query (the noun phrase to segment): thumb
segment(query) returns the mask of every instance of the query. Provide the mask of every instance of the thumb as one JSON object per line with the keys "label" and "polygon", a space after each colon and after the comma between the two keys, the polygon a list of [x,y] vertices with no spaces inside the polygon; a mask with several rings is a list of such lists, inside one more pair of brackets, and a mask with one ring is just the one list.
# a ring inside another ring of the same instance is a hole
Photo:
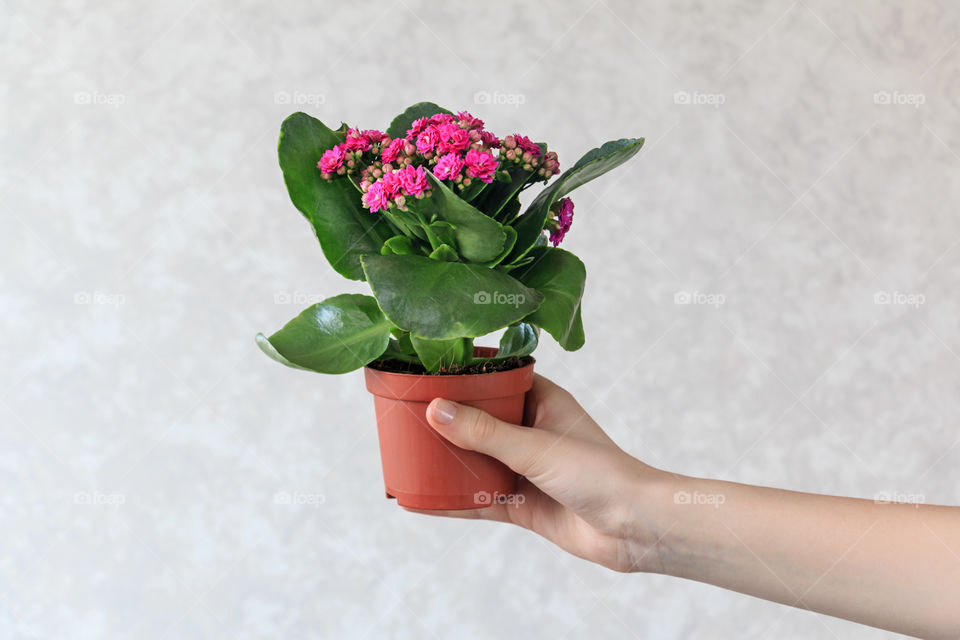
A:
{"label": "thumb", "polygon": [[437,397],[428,406],[426,414],[430,426],[448,440],[459,447],[489,455],[496,458],[521,475],[530,475],[536,473],[534,468],[541,465],[545,454],[554,443],[557,436],[539,429],[515,425],[498,419],[479,409]]}

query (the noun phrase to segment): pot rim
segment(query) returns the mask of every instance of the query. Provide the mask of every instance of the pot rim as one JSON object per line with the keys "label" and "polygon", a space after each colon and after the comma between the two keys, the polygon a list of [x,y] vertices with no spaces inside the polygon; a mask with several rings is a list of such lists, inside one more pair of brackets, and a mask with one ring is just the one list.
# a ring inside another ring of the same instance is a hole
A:
{"label": "pot rim", "polygon": [[[522,367],[484,373],[441,375],[391,372],[364,366],[364,375],[367,390],[374,395],[391,399],[418,402],[428,402],[437,397],[445,397],[455,401],[480,400],[524,394],[532,387],[534,360],[531,355],[531,361]],[[495,354],[497,350],[492,347],[474,347],[475,355],[486,353]]]}
{"label": "pot rim", "polygon": [[[522,357],[529,357],[531,361],[522,367],[480,373],[462,374],[442,374],[393,372],[365,365],[363,368],[382,374],[391,376],[437,378],[465,378],[473,376],[488,376],[498,374],[504,374],[534,366],[536,359],[531,355]],[[497,353],[498,349],[494,347],[480,346],[474,346],[474,357],[492,357]],[[489,355],[480,355],[486,353]]]}

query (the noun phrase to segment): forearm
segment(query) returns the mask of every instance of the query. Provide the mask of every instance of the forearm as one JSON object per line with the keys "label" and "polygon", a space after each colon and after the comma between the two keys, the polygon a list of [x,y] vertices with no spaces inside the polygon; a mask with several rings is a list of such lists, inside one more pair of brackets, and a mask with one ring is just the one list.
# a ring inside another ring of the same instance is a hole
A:
{"label": "forearm", "polygon": [[960,508],[905,504],[878,504],[872,501],[807,494],[719,481],[665,475],[653,490],[649,486],[639,489],[646,506],[656,510],[656,546],[638,552],[654,553],[657,570],[680,577],[705,582],[758,597],[904,633],[926,637],[960,637]]}

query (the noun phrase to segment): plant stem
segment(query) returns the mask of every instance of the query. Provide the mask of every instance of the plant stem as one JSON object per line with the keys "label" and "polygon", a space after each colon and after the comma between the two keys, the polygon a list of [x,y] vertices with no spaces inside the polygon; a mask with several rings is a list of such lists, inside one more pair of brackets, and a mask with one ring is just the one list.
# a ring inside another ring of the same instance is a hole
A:
{"label": "plant stem", "polygon": [[467,366],[473,362],[473,338],[462,338],[462,359],[459,364],[462,366]]}

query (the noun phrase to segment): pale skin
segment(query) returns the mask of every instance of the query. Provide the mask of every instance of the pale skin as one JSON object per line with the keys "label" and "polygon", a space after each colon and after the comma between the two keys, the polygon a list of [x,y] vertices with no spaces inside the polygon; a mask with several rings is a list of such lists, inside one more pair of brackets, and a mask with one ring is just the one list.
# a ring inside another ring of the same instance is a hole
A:
{"label": "pale skin", "polygon": [[527,398],[524,426],[510,425],[476,409],[436,398],[426,411],[432,428],[457,446],[494,456],[522,475],[518,491],[523,498],[481,509],[461,511],[417,511],[426,514],[509,522],[534,531],[570,553],[620,572],[654,572],[700,581],[772,601],[806,609],[905,634],[925,638],[960,638],[960,507],[879,503],[869,500],[811,494],[679,475],[648,466],[621,450],[564,389],[538,375]]}

